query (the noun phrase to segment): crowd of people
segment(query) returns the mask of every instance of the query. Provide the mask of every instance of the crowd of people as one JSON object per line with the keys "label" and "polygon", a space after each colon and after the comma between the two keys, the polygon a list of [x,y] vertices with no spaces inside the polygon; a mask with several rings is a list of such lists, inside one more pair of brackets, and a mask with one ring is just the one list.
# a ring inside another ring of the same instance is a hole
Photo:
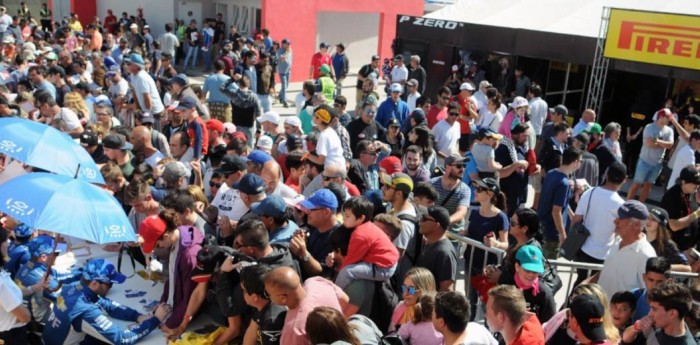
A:
{"label": "crowd of people", "polygon": [[[38,23],[24,4],[15,17],[0,7],[5,83],[0,89],[0,117],[16,117],[49,125],[78,141],[100,167],[106,189],[119,201],[139,240],[110,247],[149,268],[159,261],[165,286],[154,312],[145,314],[109,300],[109,289],[127,279],[106,259],[91,259],[80,269],[60,272],[51,266],[55,238],[4,215],[0,239],[4,266],[0,275],[0,339],[6,344],[135,343],[158,327],[169,340],[179,339],[196,318],[207,318],[225,329],[217,334],[213,344],[377,344],[398,341],[417,344],[695,344],[700,332],[700,286],[670,279],[672,271],[698,272],[700,254],[695,248],[700,235],[697,154],[700,149],[700,119],[690,106],[674,110],[670,104],[652,114],[638,114],[623,140],[620,123],[598,124],[595,110],[585,109],[573,129],[567,121],[568,108],[546,104],[541,86],[504,60],[470,58],[455,66],[433,101],[425,93],[428,76],[418,56],[373,57],[357,72],[356,109],[350,109],[343,82],[350,72],[344,44],[320,44],[309,65],[309,78],[293,101],[287,97],[292,56],[291,40],[274,41],[268,29],[246,38],[232,26],[228,32],[220,14],[204,23],[176,21],[156,40],[141,12],[117,18],[111,11],[83,27],[77,14],[54,24],[45,4]],[[564,305],[553,300],[562,283],[550,261],[562,255],[577,262],[603,264],[603,270],[591,276],[582,268]],[[657,208],[644,205],[667,162],[667,189]],[[502,261],[478,248],[466,250],[455,234],[507,253]],[[36,169],[3,156],[3,174],[20,175]],[[208,76],[200,87],[189,80],[201,54]],[[457,290],[458,260],[464,260],[470,294]],[[271,110],[273,102],[296,106],[296,116],[283,117]],[[134,326],[120,329],[111,318],[136,322]],[[619,190],[632,177],[627,199]],[[376,89],[385,82],[386,99]]]}

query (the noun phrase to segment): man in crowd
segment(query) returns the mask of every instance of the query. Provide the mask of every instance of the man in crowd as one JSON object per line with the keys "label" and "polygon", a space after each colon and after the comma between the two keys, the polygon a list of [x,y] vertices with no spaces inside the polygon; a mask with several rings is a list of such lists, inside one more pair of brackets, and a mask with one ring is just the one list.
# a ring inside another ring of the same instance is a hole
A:
{"label": "man in crowd", "polygon": [[522,204],[527,203],[528,189],[528,169],[529,164],[527,160],[528,147],[527,144],[528,131],[533,130],[525,124],[517,124],[511,130],[511,138],[504,137],[495,151],[495,161],[499,163],[503,167],[499,170],[500,188],[506,194],[507,212],[510,217]]}
{"label": "man in crowd", "polygon": [[438,122],[447,118],[448,116],[447,110],[447,106],[450,102],[451,98],[451,90],[447,87],[443,86],[438,89],[437,97],[437,101],[435,104],[431,105],[430,109],[426,115],[427,119],[428,127],[432,129]]}
{"label": "man in crowd", "polygon": [[635,171],[634,179],[627,196],[627,199],[634,199],[640,186],[642,187],[638,201],[645,202],[651,190],[653,184],[661,173],[663,160],[666,150],[672,149],[674,142],[674,137],[673,130],[668,126],[669,120],[673,115],[667,107],[656,112],[656,121],[645,126],[643,132],[643,144]]}
{"label": "man in crowd", "polygon": [[469,188],[462,180],[466,163],[466,158],[453,154],[445,159],[445,171],[443,175],[430,180],[431,184],[437,192],[439,196],[435,204],[444,207],[449,213],[450,222],[449,231],[453,233],[459,233],[464,227],[464,223],[470,203],[470,198],[471,192]]}
{"label": "man in crowd", "polygon": [[224,73],[225,66],[223,61],[217,59],[214,63],[215,73],[206,78],[202,90],[204,93],[208,93],[207,104],[209,108],[209,114],[212,119],[216,119],[224,123],[232,121],[231,105],[228,97],[221,92],[220,88],[230,80],[230,77]]}
{"label": "man in crowd", "polygon": [[498,343],[486,328],[476,323],[470,323],[470,304],[464,293],[451,291],[436,296],[435,299],[432,323],[436,331],[442,334],[444,339],[442,344],[449,345],[458,345],[467,342],[490,345]]}
{"label": "man in crowd", "polygon": [[513,285],[498,285],[488,291],[488,299],[486,307],[486,318],[489,328],[493,332],[499,332],[503,337],[506,344],[544,344],[544,335],[542,326],[534,313],[527,311],[525,299],[521,290]]}
{"label": "man in crowd", "polygon": [[457,251],[445,234],[450,227],[450,215],[447,209],[440,206],[435,206],[426,209],[422,206],[420,213],[423,215],[420,220],[420,232],[424,237],[426,241],[423,245],[422,253],[418,257],[415,266],[419,267],[423,267],[433,272],[436,288],[440,291],[452,291],[456,282],[457,258]]}
{"label": "man in crowd", "polygon": [[574,332],[579,343],[583,345],[590,345],[594,344],[607,345],[611,344],[607,339],[604,323],[606,312],[605,308],[600,300],[593,295],[582,294],[575,297],[569,307],[571,312],[569,320],[569,329]]}
{"label": "man in crowd", "polygon": [[290,242],[290,250],[301,263],[303,276],[307,277],[320,275],[325,271],[326,273],[330,272],[330,268],[325,266],[326,258],[331,251],[330,235],[341,226],[336,217],[339,211],[339,206],[338,201],[334,194],[329,190],[324,188],[317,191],[305,200],[300,202],[296,207],[306,214],[307,218],[307,224],[312,227],[309,232],[300,231],[295,233]]}
{"label": "man in crowd", "polygon": [[399,124],[404,124],[408,117],[410,112],[407,103],[400,98],[403,92],[403,85],[394,82],[391,87],[391,95],[380,105],[376,115],[376,120],[382,127],[387,128],[390,120],[393,118],[398,120]]}
{"label": "man in crowd", "polygon": [[144,69],[145,63],[141,55],[133,53],[129,58],[125,59],[127,63],[127,69],[132,76],[130,84],[133,88],[134,95],[136,101],[132,110],[140,109],[143,112],[149,112],[156,120],[153,127],[157,130],[161,130],[160,118],[165,109],[159,94],[154,80]]}
{"label": "man in crowd", "polygon": [[447,106],[448,115],[446,118],[440,121],[432,128],[436,143],[435,144],[435,152],[437,156],[437,161],[439,165],[445,162],[446,158],[454,154],[458,154],[460,148],[458,144],[461,134],[461,125],[458,120],[460,117],[460,105],[456,102],[452,102]]}
{"label": "man in crowd", "polygon": [[331,60],[332,65],[334,72],[335,77],[336,89],[335,95],[340,96],[342,92],[342,82],[347,76],[349,72],[349,60],[345,52],[345,45],[342,43],[338,43],[336,46],[336,52],[332,55]]}
{"label": "man in crowd", "polygon": [[590,131],[591,127],[595,123],[596,117],[595,112],[591,109],[586,109],[581,115],[579,122],[574,126],[572,133],[575,136],[584,131]]}
{"label": "man in crowd", "polygon": [[356,91],[356,104],[361,107],[362,100],[364,95],[374,91],[374,87],[376,83],[372,83],[371,90],[365,92],[364,81],[368,79],[378,79],[380,72],[379,67],[380,61],[380,57],[377,55],[372,55],[370,63],[362,66],[358,72],[357,78]]}
{"label": "man in crowd", "polygon": [[410,58],[409,74],[408,78],[409,80],[413,79],[416,82],[415,89],[418,93],[418,97],[425,92],[425,90],[427,83],[427,76],[426,71],[421,65],[421,60],[420,56],[416,55],[412,55]]}
{"label": "man in crowd", "polygon": [[529,97],[530,121],[532,124],[532,129],[537,137],[541,136],[543,128],[547,119],[548,106],[546,102],[541,98],[542,94],[542,90],[539,85],[533,84],[529,89]]}

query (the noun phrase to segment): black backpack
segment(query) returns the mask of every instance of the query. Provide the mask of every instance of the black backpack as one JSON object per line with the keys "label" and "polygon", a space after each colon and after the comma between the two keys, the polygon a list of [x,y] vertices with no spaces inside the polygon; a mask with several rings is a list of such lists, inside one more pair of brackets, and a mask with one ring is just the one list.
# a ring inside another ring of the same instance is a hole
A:
{"label": "black backpack", "polygon": [[414,231],[413,238],[415,245],[412,253],[405,252],[404,255],[408,255],[412,265],[415,266],[422,249],[422,236],[419,230],[419,222],[421,214],[419,210],[414,203],[412,204],[416,215],[416,217],[405,214],[399,215],[397,218],[400,220],[405,220],[414,223]]}
{"label": "black backpack", "polygon": [[376,281],[374,284],[375,286],[371,310],[369,314],[369,318],[374,321],[378,328],[382,330],[388,329],[391,322],[392,311],[394,310],[399,301],[398,294],[393,289],[388,279],[384,281]]}

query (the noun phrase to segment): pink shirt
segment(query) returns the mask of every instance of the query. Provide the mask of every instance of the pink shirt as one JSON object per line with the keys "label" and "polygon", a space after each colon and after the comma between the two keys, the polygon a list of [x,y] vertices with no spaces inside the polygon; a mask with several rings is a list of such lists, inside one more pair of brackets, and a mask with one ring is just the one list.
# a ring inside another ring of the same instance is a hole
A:
{"label": "pink shirt", "polygon": [[417,324],[409,322],[401,326],[398,332],[399,336],[411,344],[432,345],[442,345],[443,341],[443,337],[442,334],[435,330],[432,321],[424,321]]}
{"label": "pink shirt", "polygon": [[329,280],[319,277],[313,277],[308,279],[304,283],[304,288],[307,294],[303,301],[296,308],[288,310],[285,319],[280,344],[291,345],[308,345],[309,343],[305,330],[305,326],[308,314],[316,307],[320,306],[324,306],[336,309],[342,312],[339,301],[345,294],[341,289]]}

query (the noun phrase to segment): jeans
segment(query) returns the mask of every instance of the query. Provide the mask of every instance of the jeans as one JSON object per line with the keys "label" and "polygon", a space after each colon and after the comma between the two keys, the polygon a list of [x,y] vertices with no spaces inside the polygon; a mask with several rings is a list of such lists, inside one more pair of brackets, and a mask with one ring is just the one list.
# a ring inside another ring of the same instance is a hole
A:
{"label": "jeans", "polygon": [[237,131],[239,131],[243,132],[247,139],[247,146],[252,149],[254,147],[255,131],[255,125],[251,127],[236,126]]}
{"label": "jeans", "polygon": [[389,279],[393,275],[397,268],[397,264],[387,268],[382,268],[366,262],[360,262],[348,265],[341,270],[336,278],[335,284],[342,289],[348,286],[352,281],[360,279],[378,281],[383,281]]}
{"label": "jeans", "polygon": [[336,83],[336,91],[335,95],[336,97],[341,95],[342,89],[342,84],[345,77],[342,77],[337,79],[335,85]]}
{"label": "jeans", "polygon": [[187,47],[185,61],[184,59],[183,67],[187,68],[187,65],[190,60],[191,57],[192,59],[192,68],[196,67],[197,61],[197,56],[199,49],[199,47],[195,46],[190,46],[188,45]]}
{"label": "jeans", "polygon": [[263,111],[264,112],[269,112],[271,109],[271,97],[269,94],[265,95],[261,94],[257,94],[257,96],[260,101]]}
{"label": "jeans", "polygon": [[204,58],[206,70],[208,71],[212,69],[212,52],[210,47],[210,50],[204,50],[204,47],[202,47],[202,54]]}
{"label": "jeans", "polygon": [[279,73],[281,87],[280,89],[279,96],[280,102],[284,103],[283,104],[287,102],[286,93],[288,87],[290,75],[290,73]]}

